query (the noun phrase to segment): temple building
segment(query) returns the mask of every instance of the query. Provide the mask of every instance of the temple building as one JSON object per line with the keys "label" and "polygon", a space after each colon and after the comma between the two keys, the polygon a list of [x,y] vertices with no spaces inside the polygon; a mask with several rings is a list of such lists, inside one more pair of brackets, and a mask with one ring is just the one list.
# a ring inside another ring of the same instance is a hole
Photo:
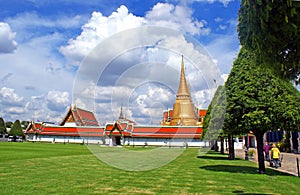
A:
{"label": "temple building", "polygon": [[163,118],[160,124],[155,126],[151,125],[138,125],[133,121],[126,118],[123,113],[123,106],[121,106],[120,114],[118,119],[102,126],[100,126],[93,112],[88,111],[71,105],[70,108],[60,124],[58,125],[36,122],[32,122],[27,131],[27,137],[29,141],[61,142],[84,143],[89,143],[106,145],[110,146],[121,145],[136,146],[140,145],[145,146],[160,146],[173,147],[194,146],[200,146],[204,144],[199,140],[201,139],[203,120],[206,113],[206,109],[199,109],[194,106],[186,78],[184,68],[184,61],[182,56],[179,84],[175,102],[173,108],[163,112]]}

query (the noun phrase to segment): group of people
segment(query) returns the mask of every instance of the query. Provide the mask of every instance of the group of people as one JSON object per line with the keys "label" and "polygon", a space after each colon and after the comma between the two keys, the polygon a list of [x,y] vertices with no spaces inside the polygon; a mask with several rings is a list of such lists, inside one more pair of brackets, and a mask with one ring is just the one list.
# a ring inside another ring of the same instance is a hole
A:
{"label": "group of people", "polygon": [[280,155],[280,151],[279,150],[275,144],[269,145],[271,144],[266,143],[263,149],[265,154],[265,160],[268,161],[272,160],[273,161],[276,168],[278,168],[279,164]]}

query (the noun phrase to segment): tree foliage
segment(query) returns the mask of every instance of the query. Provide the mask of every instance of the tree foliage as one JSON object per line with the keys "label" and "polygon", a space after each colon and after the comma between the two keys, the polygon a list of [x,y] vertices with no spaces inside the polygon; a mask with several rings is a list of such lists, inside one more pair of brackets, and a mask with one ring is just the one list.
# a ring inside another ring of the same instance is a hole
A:
{"label": "tree foliage", "polygon": [[256,135],[259,163],[259,168],[261,173],[265,172],[263,156],[263,136],[266,131],[279,129],[288,130],[295,130],[299,131],[300,115],[300,94],[291,84],[288,79],[281,79],[275,74],[273,69],[270,69],[266,66],[258,64],[260,62],[254,52],[252,52],[244,48],[243,47],[233,65],[233,67],[225,85],[226,89],[226,108],[227,106],[224,127],[233,134],[243,134],[251,131]]}
{"label": "tree foliage", "polygon": [[13,124],[9,133],[9,135],[14,136],[23,136],[23,132],[20,121],[18,120],[16,120]]}
{"label": "tree foliage", "polygon": [[224,121],[226,109],[226,99],[225,90],[224,86],[219,86],[216,91],[212,100],[208,108],[206,115],[204,119],[203,127],[203,131],[202,135],[203,139],[209,140],[213,140],[218,138],[218,137],[222,132],[222,128]]}
{"label": "tree foliage", "polygon": [[270,61],[266,65],[265,63],[261,64],[267,66],[271,64],[271,66],[276,72],[281,72],[284,77],[291,80],[297,78],[300,72],[300,2],[289,0],[242,0],[239,12],[239,16],[238,33],[241,45],[242,45],[248,49],[256,52],[260,56],[260,60],[265,61]]}
{"label": "tree foliage", "polygon": [[216,91],[212,100],[213,101],[211,101],[204,119],[203,127],[202,140],[206,140],[210,141],[210,143],[214,142],[215,151],[217,151],[217,144],[216,142],[219,137],[221,140],[221,147],[220,151],[223,155],[224,153],[224,138],[225,134],[222,128],[223,126],[225,116],[226,108],[226,100],[225,87],[223,86],[219,86]]}
{"label": "tree foliage", "polygon": [[7,131],[6,130],[5,123],[3,119],[4,118],[0,118],[0,134],[2,134],[2,135],[6,133]]}

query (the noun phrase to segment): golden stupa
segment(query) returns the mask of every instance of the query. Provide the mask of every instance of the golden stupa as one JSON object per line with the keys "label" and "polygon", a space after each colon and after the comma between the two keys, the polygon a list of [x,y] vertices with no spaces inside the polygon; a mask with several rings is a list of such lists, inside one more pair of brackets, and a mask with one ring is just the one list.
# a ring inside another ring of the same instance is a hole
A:
{"label": "golden stupa", "polygon": [[184,64],[183,55],[182,58],[181,67],[180,80],[178,90],[176,97],[176,100],[173,106],[173,114],[168,125],[177,126],[175,125],[184,126],[192,126],[199,125],[198,119],[195,112],[195,107],[192,101],[188,85],[186,80],[184,68]]}

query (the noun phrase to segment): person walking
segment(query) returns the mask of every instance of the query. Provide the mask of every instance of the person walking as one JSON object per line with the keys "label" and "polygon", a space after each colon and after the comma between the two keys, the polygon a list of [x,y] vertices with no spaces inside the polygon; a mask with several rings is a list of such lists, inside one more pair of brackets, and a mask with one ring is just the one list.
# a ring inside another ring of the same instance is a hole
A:
{"label": "person walking", "polygon": [[271,158],[274,163],[276,168],[278,168],[279,160],[280,152],[278,148],[277,148],[275,144],[272,145],[271,154]]}
{"label": "person walking", "polygon": [[270,161],[270,157],[269,153],[271,148],[271,146],[266,142],[264,147],[263,148],[265,155],[265,159],[266,161]]}

